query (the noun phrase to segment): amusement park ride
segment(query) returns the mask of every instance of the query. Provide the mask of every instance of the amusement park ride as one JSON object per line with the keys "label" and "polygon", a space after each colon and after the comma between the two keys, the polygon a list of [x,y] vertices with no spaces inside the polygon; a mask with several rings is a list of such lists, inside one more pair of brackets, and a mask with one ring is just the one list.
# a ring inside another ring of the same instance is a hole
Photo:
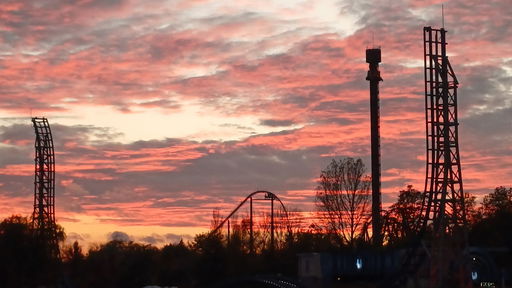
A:
{"label": "amusement park ride", "polygon": [[407,253],[399,275],[393,281],[393,287],[399,287],[404,286],[407,280],[413,278],[420,278],[428,280],[427,287],[471,287],[471,275],[469,261],[470,256],[467,238],[467,225],[465,211],[465,196],[463,192],[463,187],[458,139],[457,87],[459,83],[449,61],[447,54],[446,29],[423,28],[424,60],[425,120],[426,128],[426,174],[421,211],[422,218],[417,221],[419,233]]}
{"label": "amusement park ride", "polygon": [[[394,278],[387,287],[401,287],[406,285],[407,278],[418,276],[428,280],[428,287],[470,287],[471,272],[468,267],[468,251],[465,208],[458,139],[457,87],[459,83],[448,59],[447,53],[446,30],[423,27],[424,61],[425,116],[426,124],[426,175],[421,214],[422,218],[418,220],[419,234],[404,258],[400,275]],[[55,161],[53,139],[47,118],[31,118],[36,135],[35,146],[35,166],[33,228],[40,237],[44,239],[53,255],[58,259],[59,253],[55,220]],[[370,64],[367,78],[370,82],[371,110],[372,174],[372,216],[373,242],[374,246],[382,246],[382,231],[380,177],[379,84],[382,79],[378,68],[381,61],[381,51],[379,47],[366,50],[366,61]],[[265,201],[270,204],[269,244],[272,251],[277,241],[275,235],[277,227],[289,232],[288,210],[278,196],[268,191],[257,191],[250,194],[222,221],[210,233],[216,233],[227,227],[227,234],[231,233],[231,221],[236,213],[248,207],[248,225],[251,254],[255,251],[255,217],[254,209],[255,201]]]}
{"label": "amusement park ride", "polygon": [[427,160],[426,171],[425,192],[423,200],[423,217],[422,232],[430,228],[433,238],[431,245],[430,281],[431,287],[447,287],[452,283],[457,282],[459,287],[468,287],[470,283],[470,273],[465,254],[468,248],[467,237],[467,227],[460,158],[459,153],[458,130],[457,89],[459,83],[448,59],[446,47],[446,32],[445,28],[437,29],[424,27],[424,61],[425,93],[426,137]]}
{"label": "amusement park ride", "polygon": [[[448,59],[447,53],[446,30],[424,27],[424,72],[426,139],[426,174],[421,213],[421,219],[417,219],[419,233],[408,249],[399,270],[385,285],[389,287],[404,287],[411,278],[421,278],[427,287],[435,288],[442,287],[471,287],[471,276],[469,261],[465,208],[458,139],[457,89],[459,83]],[[380,178],[380,130],[379,84],[382,80],[379,69],[381,58],[381,48],[366,49],[366,61],[370,64],[366,80],[370,81],[370,96],[372,171],[372,226],[373,244],[377,247],[382,246],[383,239],[382,228]],[[252,203],[254,195],[262,193],[269,199],[278,199],[276,195],[266,191],[257,191],[246,197],[228,217],[213,230],[217,232],[249,199],[250,207],[250,221],[251,247],[253,247],[253,220]],[[361,259],[357,258],[358,263],[362,266]],[[274,214],[273,205],[270,214]],[[273,240],[273,228],[270,236]],[[281,207],[286,211],[282,202]]]}
{"label": "amusement park ride", "polygon": [[45,242],[45,247],[49,250],[49,254],[56,259],[60,258],[55,218],[55,157],[53,139],[49,123],[47,119],[34,117],[32,121],[35,132],[35,168],[34,191],[34,208],[32,218],[32,225],[39,240]]}
{"label": "amusement park ride", "polygon": [[[254,225],[254,201],[270,201],[270,249],[273,250],[276,244],[276,239],[275,234],[277,225],[280,228],[284,228],[286,232],[289,232],[290,226],[288,220],[288,212],[282,201],[280,200],[278,196],[271,192],[267,191],[255,191],[247,196],[232,212],[211,231],[212,234],[216,233],[227,223],[227,228],[228,238],[229,240],[231,230],[230,221],[233,216],[242,208],[245,203],[249,202],[249,234],[250,252],[254,253],[255,249],[254,240],[255,239],[254,232],[255,232]],[[273,202],[276,201],[280,204],[277,208],[277,212]],[[276,224],[276,218],[280,219]],[[263,196],[263,198],[257,197],[259,196]]]}

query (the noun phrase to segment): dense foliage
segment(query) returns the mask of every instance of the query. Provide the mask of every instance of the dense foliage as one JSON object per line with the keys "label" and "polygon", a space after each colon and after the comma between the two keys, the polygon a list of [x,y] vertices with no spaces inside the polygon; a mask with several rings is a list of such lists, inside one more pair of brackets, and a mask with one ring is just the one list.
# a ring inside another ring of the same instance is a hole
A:
{"label": "dense foliage", "polygon": [[[339,242],[337,238],[313,223],[305,229],[291,229],[293,233],[284,238],[283,244],[274,248],[263,245],[264,248],[250,252],[247,234],[243,230],[243,225],[233,231],[228,239],[226,234],[210,233],[197,235],[190,243],[181,242],[158,248],[151,245],[115,240],[93,247],[87,252],[76,242],[61,249],[62,263],[55,262],[41,251],[46,251],[35,237],[28,219],[20,216],[12,216],[0,222],[0,287],[36,287],[41,284],[50,287],[142,287],[148,285],[191,287],[208,287],[223,280],[252,275],[278,274],[295,278],[297,271],[298,253],[338,251],[357,249],[347,243]],[[472,215],[469,238],[471,245],[512,249],[512,188],[497,187],[494,192],[486,196],[480,208],[474,207],[474,198],[468,196],[468,214]],[[386,227],[387,246],[399,248],[406,243],[407,238],[413,237],[416,227],[415,220],[421,200],[421,193],[409,185],[405,190],[400,191],[397,202],[391,206],[385,214],[387,223],[394,223]],[[503,265],[511,265],[507,262],[511,255],[508,252],[503,255]]]}

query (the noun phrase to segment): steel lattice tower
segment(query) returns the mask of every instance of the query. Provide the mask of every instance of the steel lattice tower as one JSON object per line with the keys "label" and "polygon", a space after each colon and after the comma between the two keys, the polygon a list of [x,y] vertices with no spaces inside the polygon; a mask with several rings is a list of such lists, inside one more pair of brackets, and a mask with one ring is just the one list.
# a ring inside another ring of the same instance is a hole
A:
{"label": "steel lattice tower", "polygon": [[466,218],[464,204],[464,198],[458,138],[457,88],[459,83],[447,57],[446,44],[446,30],[424,27],[424,67],[425,89],[426,145],[427,156],[423,219],[423,229],[431,230],[433,234],[431,263],[430,268],[431,287],[448,287],[455,282],[459,283],[457,287],[463,287],[469,275],[465,275],[464,262],[464,250],[467,244],[465,238]]}
{"label": "steel lattice tower", "polygon": [[457,90],[459,84],[446,54],[446,31],[442,28],[438,30],[430,27],[424,27],[425,102],[427,162],[426,169],[425,193],[427,203],[424,221],[433,223],[435,231],[447,232],[455,226],[464,226],[466,221],[464,205],[464,198],[458,139]]}
{"label": "steel lattice tower", "polygon": [[42,241],[46,242],[50,251],[51,255],[58,257],[59,253],[58,242],[56,233],[55,210],[55,163],[53,139],[48,120],[45,118],[40,118],[34,117],[32,121],[36,136],[35,145],[35,169],[34,192],[34,209],[32,217],[32,224],[35,232]]}

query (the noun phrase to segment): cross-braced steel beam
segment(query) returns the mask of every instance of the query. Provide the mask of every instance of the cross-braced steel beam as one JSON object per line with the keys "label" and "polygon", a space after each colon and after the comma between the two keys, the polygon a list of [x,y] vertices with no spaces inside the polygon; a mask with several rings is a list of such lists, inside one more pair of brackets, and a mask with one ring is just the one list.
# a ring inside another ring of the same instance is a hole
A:
{"label": "cross-braced steel beam", "polygon": [[457,90],[459,83],[454,73],[446,54],[446,30],[424,27],[424,50],[425,80],[426,134],[427,159],[425,189],[426,208],[424,221],[428,224],[432,223],[435,232],[447,232],[455,226],[464,226],[466,222],[462,176],[459,152],[458,133]]}
{"label": "cross-braced steel beam", "polygon": [[39,238],[47,243],[52,255],[58,257],[59,253],[58,243],[55,218],[55,161],[53,140],[48,119],[35,117],[32,121],[36,136],[35,143],[35,168],[34,191],[34,208],[32,218],[32,223],[34,230]]}
{"label": "cross-braced steel beam", "polygon": [[467,245],[466,232],[465,197],[463,191],[463,184],[459,152],[458,131],[457,89],[459,83],[448,59],[446,48],[446,30],[424,27],[424,62],[425,96],[426,138],[426,149],[427,155],[425,188],[423,204],[423,230],[430,230],[432,234],[430,269],[430,287],[468,287],[470,277],[465,260],[465,249]]}

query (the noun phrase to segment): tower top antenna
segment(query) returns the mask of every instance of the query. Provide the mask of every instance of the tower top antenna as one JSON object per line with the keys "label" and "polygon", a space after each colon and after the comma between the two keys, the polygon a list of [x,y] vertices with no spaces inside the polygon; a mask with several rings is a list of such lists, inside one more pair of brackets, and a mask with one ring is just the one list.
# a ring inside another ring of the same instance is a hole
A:
{"label": "tower top antenna", "polygon": [[442,26],[443,30],[445,26],[444,19],[444,4],[442,4]]}

